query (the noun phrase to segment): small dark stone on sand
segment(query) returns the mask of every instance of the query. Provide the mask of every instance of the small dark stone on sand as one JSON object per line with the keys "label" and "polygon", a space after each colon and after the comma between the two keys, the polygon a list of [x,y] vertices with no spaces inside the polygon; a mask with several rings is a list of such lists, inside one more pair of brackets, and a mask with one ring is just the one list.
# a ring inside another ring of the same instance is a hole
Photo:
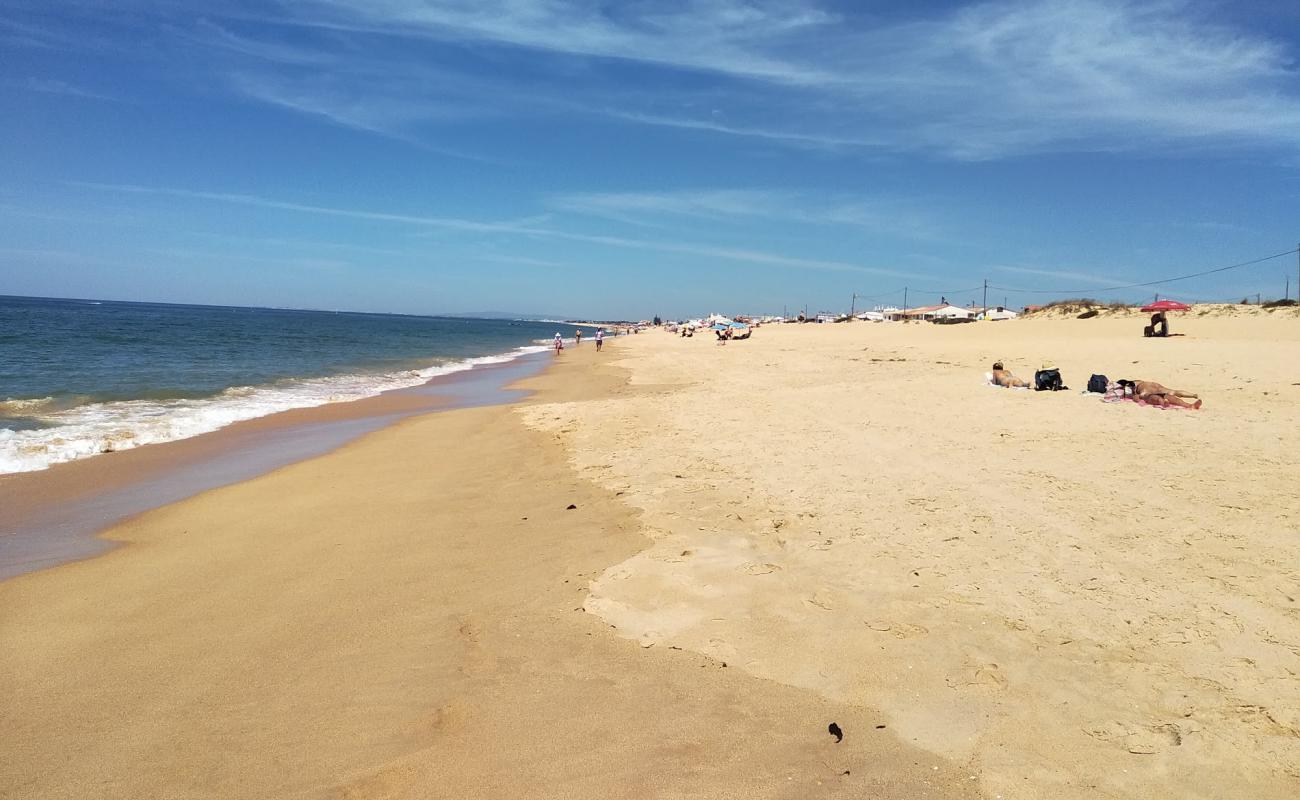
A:
{"label": "small dark stone on sand", "polygon": [[577,508],[578,507],[574,504],[569,504],[566,509],[567,510],[576,510]]}
{"label": "small dark stone on sand", "polygon": [[832,735],[836,737],[836,742],[839,743],[843,738],[843,733],[840,727],[834,722],[833,722],[828,725],[828,732]]}
{"label": "small dark stone on sand", "polygon": [[875,726],[877,730],[883,729],[887,728],[885,724],[880,724]]}
{"label": "small dark stone on sand", "polygon": [[845,770],[842,774],[843,775],[850,775],[850,771],[849,770]]}

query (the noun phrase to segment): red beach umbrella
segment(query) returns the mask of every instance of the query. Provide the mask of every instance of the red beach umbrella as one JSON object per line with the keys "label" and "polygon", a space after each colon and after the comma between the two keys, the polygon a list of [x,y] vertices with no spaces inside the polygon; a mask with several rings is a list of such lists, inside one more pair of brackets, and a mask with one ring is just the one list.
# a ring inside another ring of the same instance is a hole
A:
{"label": "red beach umbrella", "polygon": [[1140,310],[1143,312],[1152,312],[1183,311],[1190,310],[1190,306],[1183,303],[1171,300],[1160,300],[1144,306]]}

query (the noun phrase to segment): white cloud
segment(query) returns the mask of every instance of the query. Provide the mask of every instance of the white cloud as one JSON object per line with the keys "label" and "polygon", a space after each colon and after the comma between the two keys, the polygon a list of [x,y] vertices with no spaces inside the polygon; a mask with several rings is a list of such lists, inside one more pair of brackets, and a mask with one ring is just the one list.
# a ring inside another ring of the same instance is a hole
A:
{"label": "white cloud", "polygon": [[[1214,23],[1189,2],[1109,0],[1050,0],[981,3],[913,21],[881,23],[864,14],[834,14],[808,2],[777,3],[706,0],[659,5],[627,5],[537,0],[442,2],[437,0],[316,0],[292,18],[303,25],[370,39],[379,34],[445,48],[479,42],[510,50],[540,66],[547,58],[600,60],[583,68],[569,68],[552,82],[536,76],[526,102],[503,84],[477,95],[506,112],[525,102],[533,113],[548,102],[633,122],[753,138],[799,146],[934,152],[961,159],[986,159],[1046,150],[1125,150],[1172,144],[1191,146],[1262,144],[1293,149],[1300,145],[1300,86],[1290,52],[1277,40]],[[635,95],[624,97],[607,83],[611,62],[642,64]],[[402,70],[422,68],[419,56],[399,49],[383,57],[402,99]],[[696,95],[719,99],[726,108],[720,116]],[[689,87],[681,83],[680,71],[696,73]]]}

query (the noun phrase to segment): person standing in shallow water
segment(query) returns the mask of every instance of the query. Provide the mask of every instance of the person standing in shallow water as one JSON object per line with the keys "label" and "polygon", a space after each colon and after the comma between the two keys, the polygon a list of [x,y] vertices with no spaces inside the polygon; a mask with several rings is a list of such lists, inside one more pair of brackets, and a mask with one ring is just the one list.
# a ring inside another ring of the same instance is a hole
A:
{"label": "person standing in shallow water", "polygon": [[554,338],[553,344],[555,350],[557,354],[563,349],[563,341],[560,333],[556,331]]}
{"label": "person standing in shallow water", "polygon": [[604,332],[603,328],[598,328],[595,334],[595,343],[597,352],[600,352],[603,346]]}

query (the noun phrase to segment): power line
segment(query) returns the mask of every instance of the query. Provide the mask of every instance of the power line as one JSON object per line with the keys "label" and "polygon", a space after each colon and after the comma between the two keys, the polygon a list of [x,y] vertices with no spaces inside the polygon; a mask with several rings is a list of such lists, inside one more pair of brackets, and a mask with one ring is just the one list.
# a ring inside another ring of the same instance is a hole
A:
{"label": "power line", "polygon": [[856,299],[870,300],[874,300],[893,296],[900,295],[904,292],[904,288],[900,287],[899,289],[893,291],[872,295],[865,295],[860,293],[856,294]]}
{"label": "power line", "polygon": [[1300,247],[1286,251],[1236,264],[1181,276],[1146,282],[1111,287],[1063,290],[1039,290],[1021,289],[989,285],[989,287],[1004,291],[1035,294],[1051,294],[1062,295],[1096,293],[1154,286],[1170,283],[1241,268],[1261,263],[1300,252]]}
{"label": "power line", "polygon": [[981,290],[983,286],[977,286],[972,288],[952,290],[931,290],[906,287],[889,292],[873,295],[856,294],[857,299],[872,300],[895,296],[904,293],[905,290],[914,294],[922,294],[938,296],[954,296],[971,293]]}
{"label": "power line", "polygon": [[982,290],[982,285],[970,288],[951,290],[942,290],[936,291],[921,289],[911,289],[912,292],[922,294],[944,296],[966,294]]}

